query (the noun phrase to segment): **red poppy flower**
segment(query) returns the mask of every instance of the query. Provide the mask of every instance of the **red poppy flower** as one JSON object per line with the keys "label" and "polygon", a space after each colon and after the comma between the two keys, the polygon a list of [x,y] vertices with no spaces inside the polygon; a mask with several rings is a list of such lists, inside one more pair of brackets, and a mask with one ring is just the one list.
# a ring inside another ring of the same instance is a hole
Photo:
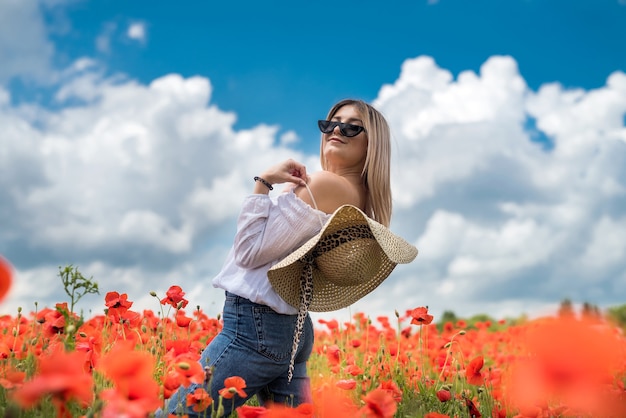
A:
{"label": "red poppy flower", "polygon": [[[141,315],[137,312],[129,310],[124,311],[126,312],[121,313],[117,319],[121,325],[132,328],[139,328],[141,320]],[[130,335],[125,338],[132,338]]]}
{"label": "red poppy flower", "polygon": [[134,346],[129,343],[118,342],[111,351],[102,356],[96,368],[112,381],[117,392],[122,396],[129,400],[140,400],[145,401],[145,407],[149,408],[143,412],[147,413],[155,406],[155,402],[158,407],[158,402],[159,386],[153,378],[153,373],[155,366],[155,358],[147,352],[134,350]]}
{"label": "red poppy flower", "polygon": [[8,369],[10,370],[2,371],[3,375],[0,379],[0,385],[6,389],[12,389],[18,387],[20,387],[24,380],[26,376],[25,372]]}
{"label": "red poppy flower", "polygon": [[340,352],[341,352],[340,348],[336,345],[332,345],[326,348],[326,355],[328,359],[330,367],[331,366],[335,366],[339,364],[340,358]]}
{"label": "red poppy flower", "polygon": [[465,398],[465,402],[468,409],[468,413],[470,418],[482,418],[482,415],[477,408],[472,400],[468,398]]}
{"label": "red poppy flower", "polygon": [[186,406],[192,406],[192,409],[196,412],[201,412],[206,410],[212,403],[212,399],[205,389],[201,388],[197,388],[194,392],[187,395],[186,402]]}
{"label": "red poppy flower", "polygon": [[107,316],[112,317],[114,322],[119,322],[119,317],[125,313],[133,304],[133,302],[127,300],[128,296],[126,293],[120,295],[118,292],[108,292],[105,297],[105,305],[108,307]]}
{"label": "red poppy flower", "polygon": [[43,323],[44,333],[46,337],[52,337],[55,335],[64,333],[66,324],[66,316],[69,315],[69,310],[66,303],[57,303],[54,310],[50,309],[43,309],[38,316],[38,321]]}
{"label": "red poppy flower", "polygon": [[23,407],[28,408],[35,405],[49,394],[57,409],[57,417],[72,417],[67,406],[69,400],[76,399],[81,405],[86,406],[93,401],[93,377],[84,371],[84,353],[76,352],[65,353],[62,346],[54,348],[50,355],[39,357],[38,362],[37,373],[33,379],[23,384],[21,388],[16,389],[13,395],[14,400]]}
{"label": "red poppy flower", "polygon": [[314,415],[314,408],[312,404],[306,403],[301,404],[294,408],[286,405],[275,403],[277,404],[271,404],[266,411],[262,415],[263,418],[312,418]]}
{"label": "red poppy flower", "polygon": [[408,339],[411,335],[412,328],[410,326],[402,329],[400,333],[403,337]]}
{"label": "red poppy flower", "polygon": [[184,353],[175,358],[172,369],[168,373],[168,378],[170,378],[170,374],[173,374],[172,379],[178,381],[180,385],[187,387],[193,383],[199,384],[205,381],[206,373],[202,365],[197,360],[197,356],[191,353]]}
{"label": "red poppy flower", "polygon": [[181,354],[189,353],[191,346],[191,341],[187,339],[183,339],[175,340],[167,339],[169,340],[165,340],[165,346],[166,352],[174,358]]}
{"label": "red poppy flower", "polygon": [[104,390],[100,395],[106,404],[104,416],[125,416],[131,418],[145,416],[160,406],[161,402],[159,395],[159,386],[153,378],[153,373],[155,366],[155,358],[147,352],[135,350],[133,342],[127,341],[118,341],[111,350],[102,356],[96,368],[113,383],[113,388]]}
{"label": "red poppy flower", "polygon": [[315,408],[314,407],[311,403],[302,403],[295,408],[293,412],[296,417],[307,418],[312,418],[314,415]]}
{"label": "red poppy flower", "polygon": [[428,307],[420,307],[413,309],[410,313],[411,318],[412,316],[411,324],[418,325],[426,325],[430,324],[433,320],[433,316],[428,313]]}
{"label": "red poppy flower", "polygon": [[244,379],[238,376],[231,376],[233,377],[226,378],[224,382],[224,388],[219,391],[219,395],[226,399],[232,399],[234,396],[236,394],[243,398],[247,397],[246,391],[242,390],[246,388],[246,383]]}
{"label": "red poppy flower", "polygon": [[263,417],[267,410],[265,407],[255,406],[244,405],[236,409],[238,418],[259,418]]}
{"label": "red poppy flower", "polygon": [[1,256],[0,257],[0,302],[8,292],[12,282],[12,269],[8,261]]}
{"label": "red poppy flower", "polygon": [[482,356],[478,356],[471,361],[466,368],[466,378],[468,382],[473,385],[483,385],[484,379],[481,373],[481,370],[484,364],[484,360]]}
{"label": "red poppy flower", "polygon": [[9,358],[11,356],[12,350],[10,345],[3,341],[0,341],[0,360]]}
{"label": "red poppy flower", "polygon": [[354,364],[350,364],[352,365],[347,366],[345,370],[347,373],[353,376],[357,376],[363,374],[363,369],[362,369],[358,366]]}
{"label": "red poppy flower", "polygon": [[161,299],[160,303],[163,305],[169,304],[170,305],[177,309],[186,307],[188,303],[188,300],[184,299],[185,292],[183,292],[181,287],[176,285],[172,285],[168,290],[165,298]]}
{"label": "red poppy flower", "polygon": [[158,396],[158,391],[151,390],[152,393],[148,394],[144,393],[142,383],[138,382],[128,393],[124,393],[115,388],[105,389],[99,394],[104,404],[101,416],[104,417],[144,418],[163,404]]}
{"label": "red poppy flower", "polygon": [[391,394],[387,391],[382,389],[375,389],[362,398],[365,402],[365,406],[361,408],[359,412],[365,416],[365,418],[393,418],[397,410],[397,405]]}
{"label": "red poppy flower", "polygon": [[85,370],[88,371],[94,368],[98,360],[101,349],[101,345],[102,343],[100,339],[93,336],[87,336],[84,340],[80,340],[77,338],[76,346],[75,347],[76,351],[81,351],[85,353],[86,357]]}
{"label": "red poppy flower", "polygon": [[355,388],[357,383],[354,379],[344,379],[346,380],[341,380],[337,381],[336,386],[341,389],[347,390],[351,390]]}
{"label": "red poppy flower", "polygon": [[337,331],[339,329],[339,325],[337,320],[333,319],[330,320],[320,319],[319,318],[318,322],[327,326],[329,330],[333,331],[333,330]]}
{"label": "red poppy flower", "polygon": [[385,381],[382,381],[377,388],[388,391],[392,396],[395,401],[399,403],[402,399],[403,392],[402,391],[396,384],[393,380],[389,380]]}
{"label": "red poppy flower", "polygon": [[559,318],[540,319],[529,324],[526,332],[518,336],[518,343],[523,349],[523,354],[513,362],[506,378],[509,382],[507,393],[513,404],[521,409],[545,404],[551,401],[557,401],[573,410],[580,416],[623,416],[614,412],[623,406],[619,405],[607,398],[605,382],[611,382],[617,370],[623,370],[623,343],[612,328],[587,319],[579,320],[570,315]]}
{"label": "red poppy flower", "polygon": [[105,304],[109,309],[114,308],[121,308],[127,310],[132,306],[133,302],[128,301],[128,295],[125,293],[120,295],[118,292],[108,292],[105,297]]}
{"label": "red poppy flower", "polygon": [[315,387],[312,394],[315,407],[315,417],[320,418],[355,417],[358,416],[358,408],[351,399],[352,392],[341,391],[336,389],[336,386],[329,381],[327,381]]}
{"label": "red poppy flower", "polygon": [[176,313],[176,322],[179,327],[184,327],[182,328],[188,327],[192,319],[193,318],[187,317],[185,316],[185,312],[181,309],[179,309]]}
{"label": "red poppy flower", "polygon": [[430,412],[425,415],[424,418],[450,418],[449,415],[439,413],[435,412]]}

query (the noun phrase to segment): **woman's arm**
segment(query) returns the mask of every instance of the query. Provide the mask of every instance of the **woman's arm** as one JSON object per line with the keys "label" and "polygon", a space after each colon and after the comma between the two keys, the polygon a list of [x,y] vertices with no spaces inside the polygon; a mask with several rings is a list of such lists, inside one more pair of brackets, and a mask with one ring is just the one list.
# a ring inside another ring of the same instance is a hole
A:
{"label": "woman's arm", "polygon": [[[255,268],[275,260],[281,259],[297,248],[318,232],[326,218],[314,208],[329,215],[344,204],[359,206],[358,194],[350,183],[345,178],[326,171],[321,171],[310,177],[306,175],[306,168],[301,164],[292,160],[288,160],[265,171],[261,177],[271,184],[287,182],[292,182],[297,185],[293,191],[280,196],[274,204],[269,198],[256,195],[250,196],[244,203],[238,221],[238,229],[235,237],[234,254],[237,265],[244,268]],[[257,181],[255,185],[255,191],[265,195],[270,191],[263,182]],[[309,180],[306,184],[303,179]]]}
{"label": "woman's arm", "polygon": [[238,219],[237,228],[234,243],[234,254],[237,265],[244,268],[255,268],[284,257],[319,231],[325,218],[321,213],[316,211],[298,198],[293,192],[288,192],[279,196],[275,203],[268,196],[252,195],[246,198]]}
{"label": "woman's arm", "polygon": [[241,267],[248,268],[255,268],[279,258],[283,257],[319,230],[319,220],[315,221],[314,215],[319,215],[293,194],[280,195],[275,204],[267,196],[273,184],[290,182],[299,185],[305,185],[308,178],[305,165],[291,159],[289,159],[267,169],[259,177],[264,180],[255,181],[254,194],[245,200],[238,219],[237,228],[234,243],[235,262]]}

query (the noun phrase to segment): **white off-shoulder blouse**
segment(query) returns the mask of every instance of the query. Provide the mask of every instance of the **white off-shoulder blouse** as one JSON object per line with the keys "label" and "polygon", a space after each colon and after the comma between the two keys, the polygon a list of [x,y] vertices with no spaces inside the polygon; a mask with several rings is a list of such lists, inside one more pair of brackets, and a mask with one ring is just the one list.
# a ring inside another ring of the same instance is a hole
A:
{"label": "white off-shoulder blouse", "polygon": [[[245,197],[238,219],[234,243],[220,272],[212,281],[213,286],[222,289],[260,304],[268,306],[278,313],[293,315],[297,314],[297,309],[288,304],[274,291],[266,274],[271,267],[320,231],[322,226],[331,216],[308,205],[291,190],[279,195],[275,198],[264,194],[255,194]],[[294,276],[294,280],[300,279]]]}

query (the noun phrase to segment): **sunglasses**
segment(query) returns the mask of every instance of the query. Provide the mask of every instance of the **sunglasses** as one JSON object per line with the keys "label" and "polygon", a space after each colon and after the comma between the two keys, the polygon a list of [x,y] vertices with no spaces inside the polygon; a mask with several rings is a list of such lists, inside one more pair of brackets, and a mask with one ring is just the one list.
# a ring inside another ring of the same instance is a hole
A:
{"label": "sunglasses", "polygon": [[323,120],[318,120],[318,126],[321,132],[327,134],[333,132],[334,128],[338,126],[341,134],[346,137],[355,137],[366,129],[362,126],[335,121]]}

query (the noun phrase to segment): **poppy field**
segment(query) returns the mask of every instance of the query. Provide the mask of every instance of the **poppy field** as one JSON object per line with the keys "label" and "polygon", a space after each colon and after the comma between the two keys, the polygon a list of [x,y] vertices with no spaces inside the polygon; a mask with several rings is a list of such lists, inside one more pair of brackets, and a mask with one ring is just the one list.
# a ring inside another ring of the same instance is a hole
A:
{"label": "poppy field", "polygon": [[[309,364],[313,401],[294,408],[280,404],[260,406],[253,399],[238,409],[231,408],[234,397],[245,396],[246,382],[237,375],[225,380],[219,399],[212,399],[202,388],[187,396],[186,403],[202,415],[232,417],[364,417],[368,418],[415,417],[626,417],[626,339],[622,330],[599,315],[583,315],[573,312],[531,320],[442,321],[430,315],[426,306],[398,310],[394,318],[370,318],[365,312],[355,314],[350,322],[340,324],[335,320],[318,320],[314,348]],[[70,266],[60,272],[69,301],[35,310],[0,316],[0,417],[150,417],[179,386],[208,382],[212,374],[197,363],[202,349],[221,329],[220,317],[210,318],[186,299],[184,290],[175,284],[163,295],[151,294],[155,300],[155,310],[134,311],[132,299],[126,293],[110,292],[104,296],[102,312],[87,319],[76,313],[78,302],[85,293],[98,293],[97,284]]]}

